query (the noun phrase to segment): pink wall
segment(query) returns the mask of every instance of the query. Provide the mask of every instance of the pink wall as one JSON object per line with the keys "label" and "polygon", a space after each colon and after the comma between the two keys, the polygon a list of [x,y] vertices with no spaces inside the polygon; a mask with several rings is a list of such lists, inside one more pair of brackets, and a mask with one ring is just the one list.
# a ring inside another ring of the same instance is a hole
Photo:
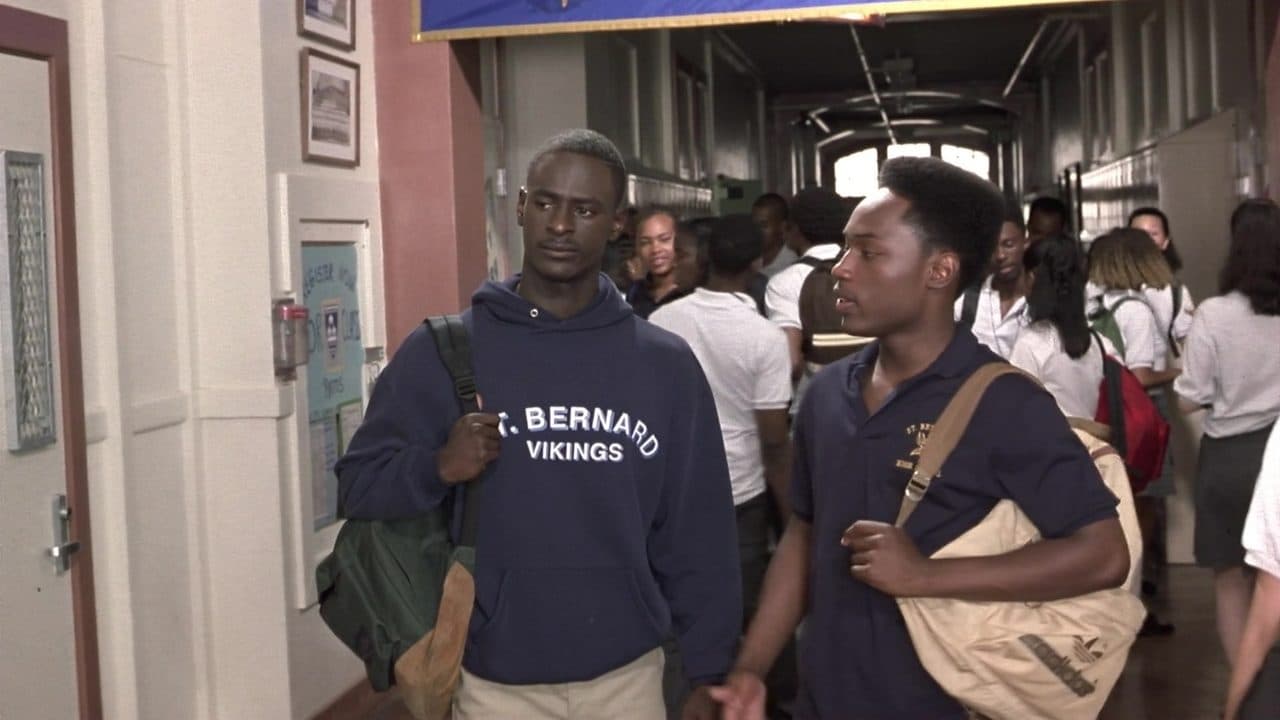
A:
{"label": "pink wall", "polygon": [[468,304],[471,293],[485,277],[486,263],[483,174],[483,128],[479,96],[479,52],[475,42],[443,43],[413,43],[410,37],[412,28],[411,2],[372,2],[375,45],[376,89],[388,352],[393,352],[401,340],[428,314],[456,311]]}

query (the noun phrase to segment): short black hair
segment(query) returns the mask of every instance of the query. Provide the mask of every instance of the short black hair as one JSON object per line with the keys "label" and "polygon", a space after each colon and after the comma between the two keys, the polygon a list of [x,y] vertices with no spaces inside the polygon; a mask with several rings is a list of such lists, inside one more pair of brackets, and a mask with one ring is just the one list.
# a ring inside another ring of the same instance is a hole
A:
{"label": "short black hair", "polygon": [[1221,274],[1221,292],[1237,291],[1249,298],[1252,309],[1256,314],[1273,316],[1280,315],[1280,206],[1270,199],[1249,199],[1240,204],[1231,215],[1231,240],[1227,258]]}
{"label": "short black hair", "polygon": [[637,240],[639,236],[641,228],[652,218],[662,216],[669,218],[674,226],[680,224],[680,218],[675,211],[667,207],[659,205],[647,205],[639,211],[636,217],[634,226],[636,230]]}
{"label": "short black hair", "polygon": [[716,273],[729,276],[738,275],[749,269],[754,261],[761,257],[763,252],[763,233],[747,214],[731,214],[715,220],[711,223],[707,234],[709,255],[711,267]]}
{"label": "short black hair", "polygon": [[1026,232],[1026,222],[1020,207],[1016,202],[1006,199],[1004,206],[1004,211],[1003,222],[1014,224],[1024,235]]}
{"label": "short black hair", "polygon": [[1163,230],[1166,236],[1171,234],[1170,224],[1167,216],[1164,212],[1157,208],[1152,206],[1144,206],[1133,210],[1129,215],[1125,226],[1132,226],[1134,220],[1139,217],[1144,216],[1152,216],[1156,217],[1161,221]]}
{"label": "short black hair", "polygon": [[1034,199],[1031,204],[1029,210],[1029,214],[1039,213],[1053,215],[1062,219],[1064,226],[1068,223],[1069,212],[1065,203],[1057,197],[1051,196],[1042,196]]}
{"label": "short black hair", "polygon": [[790,204],[790,220],[810,244],[815,245],[844,242],[843,234],[851,213],[844,198],[827,188],[814,186],[800,190],[793,198]]}
{"label": "short black hair", "polygon": [[960,256],[960,275],[955,290],[957,295],[976,281],[989,261],[997,241],[1004,216],[1004,199],[998,189],[988,181],[937,158],[929,157],[900,157],[887,160],[882,167],[879,180],[880,186],[909,201],[911,206],[903,218],[914,227],[921,240],[930,245],[954,251]]}
{"label": "short black hair", "polygon": [[558,153],[571,153],[591,157],[606,163],[612,174],[615,193],[615,208],[620,208],[626,200],[627,173],[623,159],[615,144],[602,134],[588,129],[571,129],[559,133],[546,140],[535,152],[526,171],[530,174],[536,165],[546,156]]}
{"label": "short black hair", "polygon": [[1155,216],[1161,221],[1164,234],[1168,242],[1162,252],[1166,261],[1175,273],[1180,271],[1183,266],[1181,259],[1172,239],[1170,222],[1166,214],[1158,208],[1151,206],[1144,206],[1134,210],[1129,214],[1126,226],[1132,227],[1134,219],[1144,216]]}
{"label": "short black hair", "polygon": [[753,211],[764,207],[773,206],[778,212],[781,220],[785,220],[789,219],[789,207],[786,199],[780,194],[771,192],[760,195],[754,202],[752,206]]}

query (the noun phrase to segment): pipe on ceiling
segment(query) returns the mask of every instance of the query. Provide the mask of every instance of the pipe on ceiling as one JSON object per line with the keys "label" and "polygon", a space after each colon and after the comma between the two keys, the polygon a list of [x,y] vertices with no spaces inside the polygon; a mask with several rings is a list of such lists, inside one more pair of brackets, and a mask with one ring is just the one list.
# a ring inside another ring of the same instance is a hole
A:
{"label": "pipe on ceiling", "polygon": [[1047,16],[1039,25],[1036,31],[1028,44],[1017,65],[1013,71],[1002,93],[1002,98],[1008,98],[1042,37],[1049,26],[1054,20]]}
{"label": "pipe on ceiling", "polygon": [[849,28],[853,38],[870,90],[885,126],[892,144],[898,144],[893,128],[878,91],[869,64],[868,60],[862,45],[855,25],[850,24]]}

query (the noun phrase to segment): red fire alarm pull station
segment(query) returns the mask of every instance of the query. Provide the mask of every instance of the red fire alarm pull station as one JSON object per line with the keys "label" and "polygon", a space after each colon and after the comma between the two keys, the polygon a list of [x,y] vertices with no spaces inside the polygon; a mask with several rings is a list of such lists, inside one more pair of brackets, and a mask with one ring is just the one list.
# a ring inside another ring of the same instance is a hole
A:
{"label": "red fire alarm pull station", "polygon": [[282,379],[291,380],[296,377],[296,368],[306,363],[309,352],[308,308],[290,299],[275,301],[272,314],[274,361],[276,375]]}

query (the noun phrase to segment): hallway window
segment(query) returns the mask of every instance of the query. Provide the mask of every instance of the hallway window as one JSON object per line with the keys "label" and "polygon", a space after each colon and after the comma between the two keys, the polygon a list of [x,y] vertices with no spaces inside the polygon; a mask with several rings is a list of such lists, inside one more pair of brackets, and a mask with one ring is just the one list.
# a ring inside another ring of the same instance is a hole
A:
{"label": "hallway window", "polygon": [[886,147],[887,157],[890,159],[898,157],[929,157],[932,153],[930,143],[906,143],[904,144],[891,144]]}
{"label": "hallway window", "polygon": [[989,154],[983,151],[955,145],[943,144],[941,148],[941,159],[951,164],[973,173],[985,179],[990,179],[991,165]]}
{"label": "hallway window", "polygon": [[840,195],[846,197],[864,197],[874,192],[878,187],[878,148],[870,147],[858,152],[847,155],[838,159],[834,165],[835,183],[835,191]]}

